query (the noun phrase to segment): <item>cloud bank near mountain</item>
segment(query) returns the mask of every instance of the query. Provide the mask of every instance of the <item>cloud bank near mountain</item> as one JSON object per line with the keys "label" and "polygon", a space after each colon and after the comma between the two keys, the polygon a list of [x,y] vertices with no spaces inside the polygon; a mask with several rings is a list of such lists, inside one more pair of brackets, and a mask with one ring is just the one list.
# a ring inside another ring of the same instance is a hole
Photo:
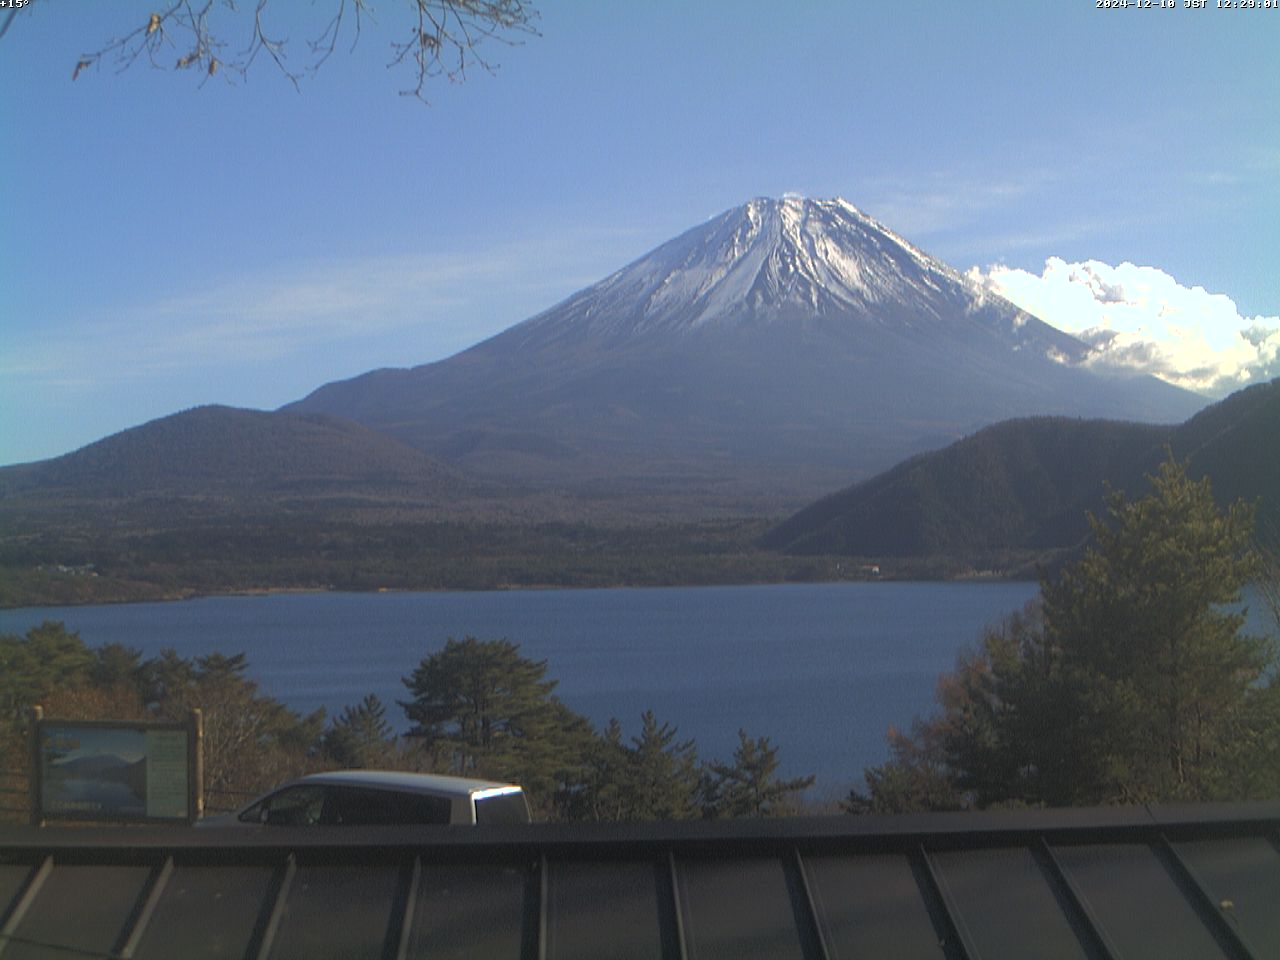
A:
{"label": "cloud bank near mountain", "polygon": [[1243,316],[1231,297],[1198,286],[1186,287],[1161,269],[1124,262],[1116,267],[1096,260],[1072,263],[1051,256],[1041,275],[997,265],[984,270],[974,267],[968,277],[985,290],[996,293],[1052,325],[1085,341],[1093,351],[1088,363],[1152,374],[1170,383],[1219,398],[1245,385],[1280,376],[1280,316]]}

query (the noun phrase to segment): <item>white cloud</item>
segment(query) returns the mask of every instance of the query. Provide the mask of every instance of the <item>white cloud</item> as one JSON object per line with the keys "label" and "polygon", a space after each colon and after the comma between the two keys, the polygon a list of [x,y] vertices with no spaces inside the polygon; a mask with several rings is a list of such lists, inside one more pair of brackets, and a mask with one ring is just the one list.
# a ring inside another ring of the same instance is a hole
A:
{"label": "white cloud", "polygon": [[948,232],[972,223],[977,216],[990,210],[1003,208],[1034,191],[1035,184],[1022,181],[969,180],[939,183],[931,189],[916,182],[901,185],[889,182],[868,185],[868,200],[854,202],[883,223],[891,224],[896,232],[908,237],[925,236]]}
{"label": "white cloud", "polygon": [[1280,316],[1244,317],[1228,295],[1210,293],[1200,286],[1186,287],[1160,269],[1125,262],[1116,267],[1094,260],[1072,263],[1051,256],[1040,275],[996,265],[985,271],[973,267],[968,276],[985,289],[999,294],[1048,323],[1080,338],[1094,348],[1089,363],[1150,373],[1172,383],[1213,396],[1222,396],[1248,383],[1280,377]]}
{"label": "white cloud", "polygon": [[[859,185],[857,197],[849,196],[850,200],[881,222],[889,225],[902,236],[923,240],[970,230],[975,222],[988,222],[1004,213],[1009,213],[1059,187],[1063,179],[1074,171],[1074,167],[1063,167],[1053,159],[1040,162],[1030,160],[1014,170],[993,170],[986,166],[976,170],[965,170],[948,167],[931,171],[923,170],[864,178]],[[1066,229],[1073,238],[1078,230],[1074,225],[1054,229],[1052,236],[1058,236]]]}
{"label": "white cloud", "polygon": [[352,353],[353,364],[376,352],[378,364],[404,366],[431,361],[464,348],[552,305],[581,285],[578,263],[604,257],[623,239],[604,235],[578,236],[566,231],[564,236],[534,238],[476,250],[370,257],[352,261],[305,264],[223,281],[211,281],[183,292],[131,303],[92,307],[46,323],[29,322],[0,358],[0,377],[23,380],[29,388],[73,382],[137,381],[152,375],[274,361],[293,363],[320,350]]}

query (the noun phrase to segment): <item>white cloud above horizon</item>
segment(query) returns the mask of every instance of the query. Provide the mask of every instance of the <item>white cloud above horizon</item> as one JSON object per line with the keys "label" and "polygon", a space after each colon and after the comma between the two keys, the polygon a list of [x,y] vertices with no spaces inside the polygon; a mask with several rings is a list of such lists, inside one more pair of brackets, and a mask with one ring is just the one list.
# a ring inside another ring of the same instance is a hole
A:
{"label": "white cloud above horizon", "polygon": [[68,385],[132,379],[156,373],[287,359],[305,351],[361,343],[382,346],[386,364],[408,366],[442,358],[547,308],[593,278],[575,267],[588,250],[599,252],[626,240],[625,234],[607,237],[598,230],[585,238],[571,235],[553,243],[541,237],[464,251],[373,256],[353,261],[302,264],[131,303],[89,307],[38,328],[37,334],[12,343],[0,361],[0,376],[35,383]]}
{"label": "white cloud above horizon", "polygon": [[971,269],[967,276],[985,290],[998,294],[1051,325],[1076,336],[1093,349],[1089,364],[1150,374],[1187,389],[1218,398],[1251,383],[1280,376],[1280,316],[1243,316],[1234,301],[1225,294],[1209,292],[1202,286],[1185,286],[1159,268],[1124,262],[1115,267],[1097,260],[1070,262],[1050,256],[1041,275],[1001,265]]}

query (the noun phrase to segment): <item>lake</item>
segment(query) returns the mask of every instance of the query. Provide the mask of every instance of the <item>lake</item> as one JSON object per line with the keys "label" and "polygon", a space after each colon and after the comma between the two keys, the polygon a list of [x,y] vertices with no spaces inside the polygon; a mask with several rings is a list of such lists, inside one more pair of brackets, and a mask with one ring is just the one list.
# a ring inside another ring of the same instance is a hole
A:
{"label": "lake", "polygon": [[930,711],[938,674],[953,668],[958,652],[979,640],[981,630],[1034,597],[1038,585],[1028,582],[866,583],[724,587],[361,594],[326,593],[207,598],[182,602],[0,610],[0,632],[20,634],[45,619],[60,620],[92,646],[118,642],[153,656],[169,646],[185,657],[212,652],[247,653],[251,675],[265,692],[303,713],[322,707],[332,714],[376,692],[401,730],[407,725],[395,702],[407,695],[401,680],[450,637],[504,638],[520,645],[523,656],[546,660],[562,701],[600,727],[616,716],[628,735],[638,732],[640,714],[648,708],[697,742],[701,758],[730,759],[740,727],[779,746],[783,775],[817,774],[814,799],[837,799],[861,779],[862,768],[886,760],[885,731]]}

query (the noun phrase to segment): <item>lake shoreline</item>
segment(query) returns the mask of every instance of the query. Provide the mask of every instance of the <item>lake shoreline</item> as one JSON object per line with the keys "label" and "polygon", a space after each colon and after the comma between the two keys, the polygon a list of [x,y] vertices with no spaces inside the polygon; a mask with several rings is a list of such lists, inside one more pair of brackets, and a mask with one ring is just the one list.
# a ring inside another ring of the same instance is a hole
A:
{"label": "lake shoreline", "polygon": [[1023,570],[1011,572],[981,571],[945,576],[874,576],[815,579],[742,580],[671,582],[603,582],[586,585],[553,580],[527,583],[501,583],[478,587],[412,586],[353,588],[342,586],[284,586],[235,588],[216,591],[186,590],[142,594],[120,591],[126,595],[113,596],[110,591],[80,598],[60,596],[56,590],[53,596],[32,599],[28,602],[0,602],[0,611],[19,611],[37,608],[176,603],[203,599],[289,595],[353,594],[357,595],[400,594],[495,593],[537,591],[600,590],[694,589],[712,586],[738,587],[777,586],[792,584],[825,585],[856,583],[1010,583],[1034,582],[1039,579]]}

